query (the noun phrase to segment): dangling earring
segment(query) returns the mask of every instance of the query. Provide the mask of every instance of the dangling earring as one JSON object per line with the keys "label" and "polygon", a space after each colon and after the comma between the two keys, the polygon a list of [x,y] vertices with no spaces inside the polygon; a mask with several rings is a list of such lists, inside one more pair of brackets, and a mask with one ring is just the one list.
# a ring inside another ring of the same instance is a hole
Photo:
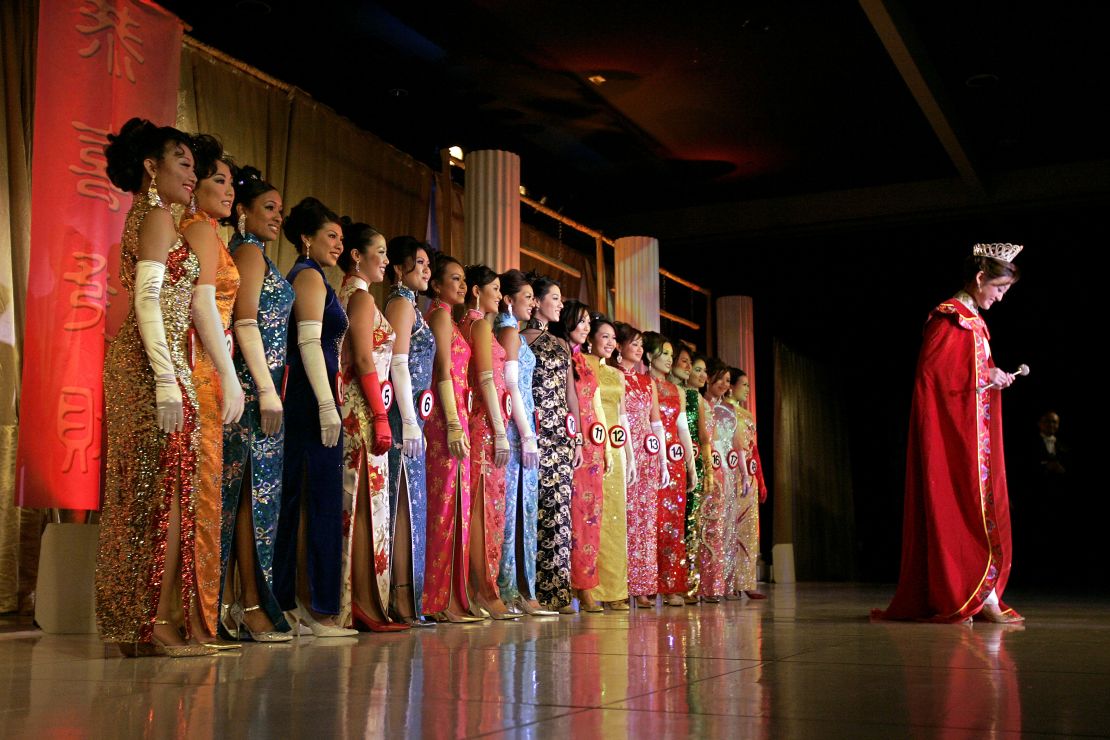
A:
{"label": "dangling earring", "polygon": [[355,260],[354,265],[354,272],[361,275],[360,262]]}
{"label": "dangling earring", "polygon": [[246,223],[247,219],[245,213],[240,213],[237,224],[237,230],[240,236],[245,239],[247,235],[246,230]]}
{"label": "dangling earring", "polygon": [[310,252],[310,242],[305,241],[307,242],[303,242],[302,256],[309,258]]}
{"label": "dangling earring", "polygon": [[163,208],[164,206],[159,193],[156,187],[156,177],[153,175],[147,191],[147,198],[150,206],[158,208]]}
{"label": "dangling earring", "polygon": [[191,198],[188,210],[189,215],[195,215],[198,209],[198,204],[197,199],[195,193],[194,193]]}

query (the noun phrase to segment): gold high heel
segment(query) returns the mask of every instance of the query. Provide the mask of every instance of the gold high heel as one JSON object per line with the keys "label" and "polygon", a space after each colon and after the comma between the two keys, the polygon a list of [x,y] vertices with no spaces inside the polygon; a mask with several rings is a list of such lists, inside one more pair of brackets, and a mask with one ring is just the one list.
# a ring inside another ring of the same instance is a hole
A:
{"label": "gold high heel", "polygon": [[294,638],[292,634],[275,630],[256,632],[252,631],[246,623],[246,613],[261,610],[261,605],[244,608],[239,604],[233,604],[230,608],[230,615],[236,626],[235,633],[237,641],[243,639],[242,634],[244,630],[254,642],[265,643],[272,643],[289,642]]}
{"label": "gold high heel", "polygon": [[523,596],[519,596],[514,599],[513,603],[514,607],[520,609],[521,612],[529,616],[538,616],[542,617],[553,616],[558,616],[559,612],[543,608],[536,609],[530,606],[527,600],[524,599]]}
{"label": "gold high heel", "polygon": [[[168,645],[163,643],[152,635],[152,643],[155,649],[155,654],[168,656],[173,658],[196,657],[215,655],[219,650],[202,644]],[[154,626],[171,624],[166,620],[156,620],[153,622]]]}

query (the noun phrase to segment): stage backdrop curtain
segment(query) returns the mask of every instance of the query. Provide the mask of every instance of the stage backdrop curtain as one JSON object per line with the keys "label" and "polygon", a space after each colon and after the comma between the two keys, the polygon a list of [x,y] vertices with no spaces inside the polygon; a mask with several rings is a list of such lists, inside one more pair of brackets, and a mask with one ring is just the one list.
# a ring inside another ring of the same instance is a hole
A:
{"label": "stage backdrop curtain", "polygon": [[267,180],[280,190],[284,189],[292,100],[292,90],[267,84],[256,77],[216,57],[187,41],[182,51],[181,78],[178,100],[177,126],[185,131],[216,134],[228,152],[239,165],[250,165],[259,169]]}
{"label": "stage backdrop curtain", "polygon": [[832,371],[809,357],[776,340],[774,352],[776,416],[775,431],[775,456],[774,541],[775,545],[793,543],[797,580],[849,580],[855,576],[855,527],[849,451],[846,432],[846,411],[839,392],[841,387]]}
{"label": "stage backdrop curtain", "polygon": [[[426,230],[432,178],[432,168],[417,161],[356,126],[326,106],[302,94],[294,95],[284,195],[287,210],[306,196],[315,196],[337,213],[372,225],[388,238],[408,234],[423,239]],[[278,262],[284,271],[293,265],[298,253],[297,248],[282,238]]]}
{"label": "stage backdrop curtain", "polygon": [[31,547],[21,556],[21,534],[31,536],[36,542],[41,525],[42,511],[15,507],[14,482],[23,324],[30,239],[30,174],[35,56],[35,29],[38,13],[37,3],[32,0],[13,0],[0,4],[0,167],[0,612],[14,611],[33,588],[33,575],[37,544]]}
{"label": "stage backdrop curtain", "polygon": [[598,305],[596,301],[596,282],[594,278],[595,270],[593,263],[594,258],[572,248],[555,238],[527,224],[521,224],[521,244],[522,248],[542,255],[577,271],[578,276],[522,252],[520,257],[521,269],[526,272],[531,270],[556,280],[560,283],[561,291],[564,300],[573,299],[581,300],[595,310]]}

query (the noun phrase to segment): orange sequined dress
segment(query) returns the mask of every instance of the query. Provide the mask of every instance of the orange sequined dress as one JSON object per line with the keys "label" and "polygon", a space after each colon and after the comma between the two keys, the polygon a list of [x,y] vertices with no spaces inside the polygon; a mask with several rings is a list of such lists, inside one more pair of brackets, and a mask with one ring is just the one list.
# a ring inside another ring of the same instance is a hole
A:
{"label": "orange sequined dress", "polygon": [[[187,361],[187,349],[192,291],[200,270],[196,258],[179,237],[169,251],[160,299],[167,342],[183,398],[184,430],[166,435],[156,425],[154,379],[138,329],[133,306],[107,351],[104,374],[105,410],[107,425],[107,459],[95,582],[98,630],[105,641],[122,643],[150,642],[162,584],[171,503],[175,493],[180,493],[180,596],[184,613],[192,611],[197,597],[194,573],[194,490],[199,442],[196,395]],[[130,300],[134,288],[140,226],[152,208],[145,197],[138,196],[127,215],[121,242],[120,280]]]}
{"label": "orange sequined dress", "polygon": [[[222,498],[223,455],[222,392],[217,371],[198,334],[194,332],[192,341],[193,377],[198,406],[200,441],[196,490],[196,524],[195,569],[202,616],[211,634],[215,634],[220,588],[220,537]],[[194,223],[206,223],[216,232],[220,247],[215,281],[216,303],[223,329],[228,330],[240,280],[238,270],[219,233],[217,222],[202,211],[183,217],[179,229],[182,234]]]}

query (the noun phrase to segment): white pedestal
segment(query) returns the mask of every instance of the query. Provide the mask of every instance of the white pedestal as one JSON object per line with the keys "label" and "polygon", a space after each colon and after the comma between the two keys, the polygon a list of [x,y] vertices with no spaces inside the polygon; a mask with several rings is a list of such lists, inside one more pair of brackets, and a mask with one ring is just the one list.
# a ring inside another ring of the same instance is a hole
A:
{"label": "white pedestal", "polygon": [[99,530],[99,525],[64,523],[52,523],[47,525],[41,541],[41,550],[36,591],[35,620],[44,632],[55,634],[90,634],[96,632],[94,578]]}
{"label": "white pedestal", "polygon": [[772,569],[774,582],[780,584],[795,583],[795,577],[794,554],[792,543],[774,545],[772,551]]}

